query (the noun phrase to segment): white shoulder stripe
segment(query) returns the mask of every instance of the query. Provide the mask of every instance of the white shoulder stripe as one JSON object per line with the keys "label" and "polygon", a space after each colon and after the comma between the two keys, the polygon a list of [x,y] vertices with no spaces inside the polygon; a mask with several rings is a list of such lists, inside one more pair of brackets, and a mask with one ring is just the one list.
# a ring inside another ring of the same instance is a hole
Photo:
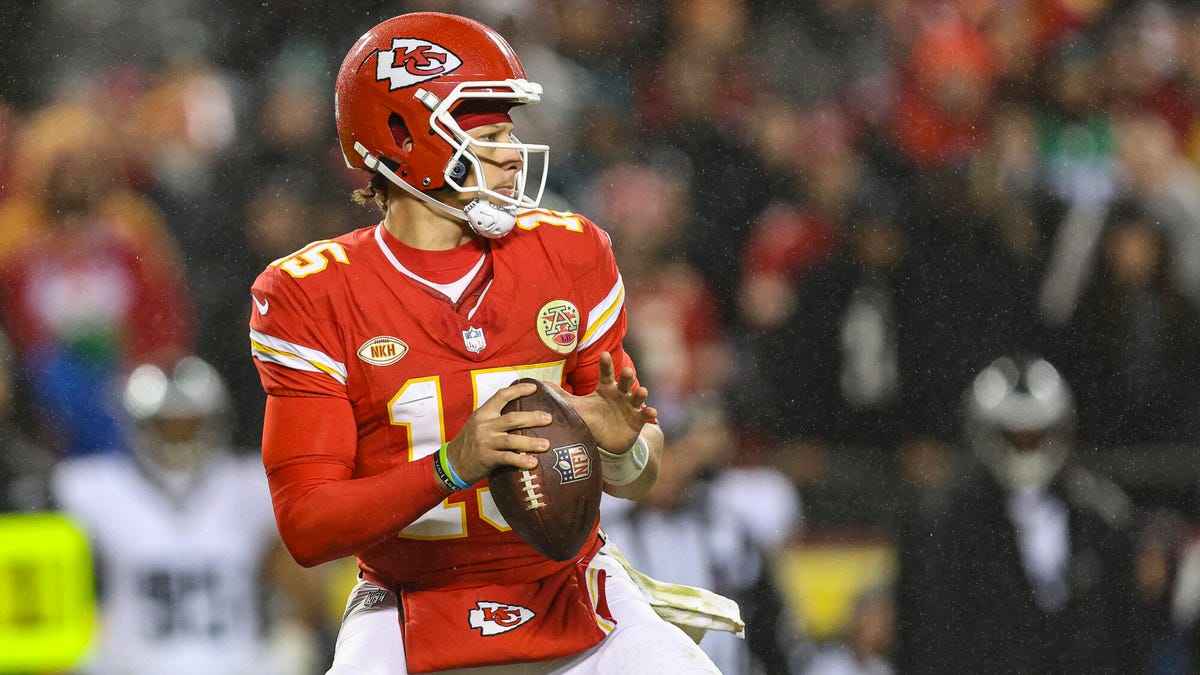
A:
{"label": "white shoulder stripe", "polygon": [[262,361],[302,371],[325,373],[341,384],[346,384],[347,372],[346,365],[317,350],[292,343],[251,329],[250,336],[252,356]]}
{"label": "white shoulder stripe", "polygon": [[586,332],[580,342],[579,349],[585,349],[599,341],[617,321],[623,307],[625,294],[622,279],[619,274],[616,282],[605,298],[588,312]]}

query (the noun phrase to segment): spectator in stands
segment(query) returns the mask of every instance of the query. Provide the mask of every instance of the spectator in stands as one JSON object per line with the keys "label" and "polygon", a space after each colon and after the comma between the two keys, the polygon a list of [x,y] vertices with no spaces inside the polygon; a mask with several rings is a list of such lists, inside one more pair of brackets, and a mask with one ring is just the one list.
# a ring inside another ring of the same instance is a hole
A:
{"label": "spectator in stands", "polygon": [[667,7],[667,39],[662,43],[664,52],[638,71],[639,76],[633,87],[635,111],[645,139],[677,149],[691,168],[691,211],[687,224],[686,253],[716,295],[723,321],[728,325],[734,322],[735,292],[739,254],[748,235],[754,214],[765,205],[769,187],[748,138],[747,122],[761,88],[754,85],[761,80],[745,46],[749,43],[748,0],[680,0]]}
{"label": "spectator in stands", "polygon": [[1174,36],[1179,41],[1173,45],[1177,50],[1173,64],[1178,68],[1169,73],[1144,103],[1149,108],[1167,120],[1175,134],[1182,154],[1194,164],[1200,160],[1200,11],[1195,6],[1179,8],[1170,13],[1176,20]]}
{"label": "spectator in stands", "polygon": [[889,121],[894,142],[905,162],[919,171],[930,172],[967,163],[987,140],[991,117],[989,104],[992,100],[995,74],[992,54],[985,36],[965,17],[946,12],[920,26],[906,55]]}
{"label": "spectator in stands", "polygon": [[[804,105],[846,98],[856,103],[878,107],[886,105],[886,96],[866,97],[866,92],[883,93],[875,89],[887,80],[891,43],[876,3],[859,0],[820,0],[799,4],[763,3],[754,19],[751,47],[767,76],[773,90],[784,93]],[[867,110],[855,110],[860,114],[872,114]]]}
{"label": "spectator in stands", "polygon": [[[191,349],[194,329],[190,290],[178,265],[178,254],[153,210],[126,189],[110,163],[116,155],[103,138],[92,138],[56,152],[38,187],[10,199],[25,200],[30,233],[8,253],[0,270],[0,320],[11,335],[32,387],[31,396],[48,441],[59,454],[88,454],[126,447],[115,416],[105,405],[106,386],[113,374],[134,363],[174,357]],[[105,128],[98,126],[89,131],[102,136]],[[84,115],[75,122],[98,122]]]}
{"label": "spectator in stands", "polygon": [[786,320],[767,342],[758,363],[771,396],[771,407],[763,417],[774,422],[776,436],[780,441],[806,435],[828,444],[864,445],[892,450],[910,431],[906,424],[912,420],[909,387],[918,367],[912,359],[914,341],[921,339],[916,322],[911,322],[914,274],[907,234],[894,220],[887,205],[877,211],[865,204],[851,219],[843,249],[834,258],[809,270],[796,285],[794,307]]}
{"label": "spectator in stands", "polygon": [[1094,39],[1086,34],[1069,34],[1056,44],[1044,64],[1043,92],[1040,98],[1039,133],[1042,162],[1041,174],[1050,192],[1065,204],[1103,204],[1111,198],[1115,190],[1117,176],[1113,140],[1112,117],[1103,100],[1100,56]]}
{"label": "spectator in stands", "polygon": [[1074,382],[1080,403],[1080,439],[1102,446],[1195,442],[1200,440],[1196,411],[1200,403],[1200,354],[1194,346],[1200,343],[1200,314],[1181,293],[1171,272],[1171,255],[1164,233],[1138,202],[1122,201],[1114,204],[1100,240],[1093,276],[1061,338],[1063,372]]}
{"label": "spectator in stands", "polygon": [[[1169,606],[1170,620],[1168,630],[1157,646],[1161,649],[1156,653],[1174,656],[1176,662],[1181,661],[1184,669],[1158,671],[1163,673],[1194,672],[1194,664],[1200,664],[1200,540],[1197,536],[1194,520],[1175,525],[1175,537],[1163,537],[1165,550],[1161,566],[1165,568],[1162,583],[1170,583],[1169,595],[1161,604]],[[1181,658],[1176,649],[1180,638],[1183,642],[1183,653]],[[1157,655],[1153,650],[1151,656]]]}
{"label": "spectator in stands", "polygon": [[802,111],[784,99],[770,98],[762,100],[755,114],[754,148],[769,176],[771,199],[751,225],[749,236],[740,254],[738,288],[738,321],[751,335],[768,334],[780,328],[796,311],[796,292],[800,279],[812,268],[825,262],[836,250],[856,194],[864,190],[866,168],[855,146],[849,119],[834,106],[818,105]]}
{"label": "spectator in stands", "polygon": [[[972,288],[992,286],[990,298],[984,305],[996,304],[1001,321],[992,323],[984,329],[985,350],[1003,349],[1005,344],[1043,344],[1046,326],[1039,312],[1039,291],[1046,281],[1047,261],[1054,250],[1056,235],[1063,218],[1062,206],[1048,192],[1045,185],[1038,180],[1040,159],[1036,111],[1025,102],[999,105],[994,114],[992,135],[987,145],[974,157],[970,166],[966,195],[975,207],[984,226],[978,229],[992,252],[974,251],[978,261],[972,267],[983,272],[968,284]],[[971,371],[980,365],[972,360]],[[994,310],[988,306],[984,314]]]}
{"label": "spectator in stands", "polygon": [[1141,607],[1139,621],[1130,627],[1147,646],[1143,673],[1150,675],[1181,675],[1194,672],[1195,655],[1190,633],[1196,632],[1195,616],[1198,589],[1189,586],[1200,579],[1190,576],[1200,570],[1192,569],[1182,573],[1181,568],[1193,562],[1187,559],[1191,526],[1178,511],[1167,508],[1156,508],[1145,513],[1138,524],[1135,569]]}
{"label": "spectator in stands", "polygon": [[1166,120],[1155,113],[1134,112],[1118,118],[1116,126],[1118,156],[1121,162],[1124,184],[1132,198],[1144,205],[1148,216],[1160,226],[1164,235],[1174,284],[1182,291],[1194,307],[1200,308],[1200,168],[1181,153],[1181,148]]}
{"label": "spectator in stands", "polygon": [[900,544],[901,575],[898,591],[898,671],[908,673],[1134,673],[1143,662],[1145,648],[1132,628],[1139,621],[1130,504],[1118,487],[1080,467],[1074,459],[1075,403],[1068,384],[1046,360],[1030,356],[1005,356],[982,370],[965,394],[964,440],[976,465],[937,507],[913,512],[921,515]]}

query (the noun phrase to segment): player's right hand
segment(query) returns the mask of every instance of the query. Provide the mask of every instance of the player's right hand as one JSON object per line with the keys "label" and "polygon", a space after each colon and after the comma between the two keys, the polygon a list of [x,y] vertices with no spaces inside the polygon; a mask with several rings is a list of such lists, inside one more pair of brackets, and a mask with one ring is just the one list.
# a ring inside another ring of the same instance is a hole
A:
{"label": "player's right hand", "polygon": [[550,447],[545,439],[509,433],[516,429],[544,426],[551,422],[551,414],[540,411],[526,411],[501,414],[507,402],[536,392],[535,384],[523,383],[508,386],[500,390],[472,413],[457,436],[448,443],[447,456],[454,471],[465,481],[472,484],[484,478],[496,467],[508,465],[523,469],[531,469],[537,465],[537,458],[523,453],[544,452]]}

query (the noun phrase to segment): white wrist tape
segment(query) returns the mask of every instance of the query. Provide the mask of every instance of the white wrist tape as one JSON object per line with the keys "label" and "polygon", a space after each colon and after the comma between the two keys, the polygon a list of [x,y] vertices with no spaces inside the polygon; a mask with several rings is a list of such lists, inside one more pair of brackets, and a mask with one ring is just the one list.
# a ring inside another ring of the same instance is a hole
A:
{"label": "white wrist tape", "polygon": [[640,435],[631,449],[622,454],[616,454],[598,447],[602,465],[602,474],[605,482],[615,486],[622,486],[630,484],[640,476],[648,463],[649,455],[649,447]]}

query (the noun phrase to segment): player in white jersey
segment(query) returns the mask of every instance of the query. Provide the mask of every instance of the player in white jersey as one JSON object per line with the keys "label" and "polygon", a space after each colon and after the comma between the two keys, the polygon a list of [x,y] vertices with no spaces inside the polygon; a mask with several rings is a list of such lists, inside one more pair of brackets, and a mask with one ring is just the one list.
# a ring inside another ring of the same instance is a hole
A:
{"label": "player in white jersey", "polygon": [[265,636],[262,579],[280,548],[267,485],[257,455],[239,457],[225,450],[229,429],[227,392],[215,370],[196,357],[185,357],[168,371],[146,364],[132,371],[123,390],[123,402],[133,421],[136,453],[129,455],[111,453],[63,461],[51,481],[58,503],[88,530],[96,561],[100,598],[98,633],[83,672],[98,674],[170,673],[176,675],[295,673],[305,657],[294,654],[280,659]]}

